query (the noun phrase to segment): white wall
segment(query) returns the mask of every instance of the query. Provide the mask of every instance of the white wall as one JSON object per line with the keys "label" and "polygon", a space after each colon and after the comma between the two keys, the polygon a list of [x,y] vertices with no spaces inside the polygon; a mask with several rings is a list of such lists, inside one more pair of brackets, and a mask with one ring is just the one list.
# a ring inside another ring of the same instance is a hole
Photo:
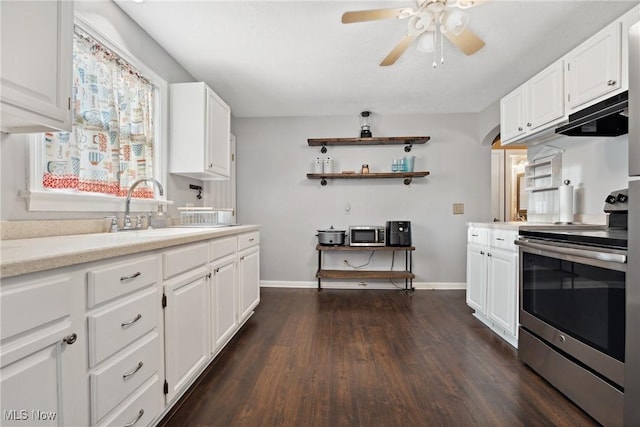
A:
{"label": "white wall", "polygon": [[[481,145],[478,139],[478,116],[474,114],[447,115],[373,116],[373,136],[432,136],[428,144],[415,146],[411,154],[416,156],[415,170],[428,170],[432,174],[426,178],[418,178],[409,186],[403,185],[402,180],[332,180],[323,188],[319,181],[306,179],[313,158],[330,156],[336,162],[334,170],[359,170],[362,163],[368,163],[372,172],[390,170],[392,159],[406,155],[401,146],[363,146],[331,147],[326,155],[321,155],[319,147],[308,147],[307,138],[359,137],[358,118],[349,116],[298,118],[240,119],[234,121],[233,132],[237,138],[238,178],[238,213],[240,223],[261,223],[261,276],[262,280],[313,281],[317,266],[316,231],[333,225],[342,228],[351,225],[384,225],[387,220],[408,220],[412,222],[415,250],[414,271],[419,282],[464,282],[466,258],[466,221],[488,221],[490,216],[490,147]],[[465,203],[465,215],[452,215],[452,205],[455,201]],[[351,214],[345,214],[345,204],[351,205]],[[355,264],[362,259],[355,256],[349,259]]]}
{"label": "white wall", "polygon": [[[118,7],[112,1],[75,1],[75,10],[100,31],[151,69],[169,83],[193,81],[193,77]],[[2,177],[1,186],[2,190],[0,220],[64,219],[69,218],[100,218],[105,215],[101,213],[56,213],[27,212],[25,201],[18,196],[19,192],[27,188],[27,137],[23,135],[14,135],[0,134],[0,141]],[[195,197],[196,193],[188,188],[189,183],[200,183],[186,178],[170,175],[164,183],[167,198],[176,202],[174,206],[183,206],[187,201],[196,205],[200,203]]]}

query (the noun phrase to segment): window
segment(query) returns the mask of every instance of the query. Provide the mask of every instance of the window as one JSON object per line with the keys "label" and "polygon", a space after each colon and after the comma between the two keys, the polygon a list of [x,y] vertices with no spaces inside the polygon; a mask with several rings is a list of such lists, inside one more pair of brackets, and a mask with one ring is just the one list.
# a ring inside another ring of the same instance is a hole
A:
{"label": "window", "polygon": [[[162,182],[165,175],[162,114],[166,92],[166,83],[145,66],[106,38],[77,16],[74,34],[73,132],[69,133],[50,133],[33,136],[29,191],[27,195],[29,210],[50,211],[118,211],[123,209],[122,197],[126,196],[131,184],[139,178],[154,178]],[[148,210],[158,202],[154,198],[154,186],[148,182],[143,182],[134,190],[133,199],[147,199],[147,203],[133,201],[132,209]]]}

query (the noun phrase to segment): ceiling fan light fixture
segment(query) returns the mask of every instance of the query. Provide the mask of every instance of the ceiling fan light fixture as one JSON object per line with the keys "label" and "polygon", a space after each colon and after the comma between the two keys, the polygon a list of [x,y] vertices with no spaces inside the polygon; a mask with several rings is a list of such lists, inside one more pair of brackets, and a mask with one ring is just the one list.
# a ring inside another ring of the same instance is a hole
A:
{"label": "ceiling fan light fixture", "polygon": [[448,32],[452,33],[458,37],[467,27],[469,20],[469,15],[461,11],[453,10],[448,13],[442,15],[441,22],[441,31],[444,33]]}
{"label": "ceiling fan light fixture", "polygon": [[435,48],[435,32],[431,31],[427,31],[422,34],[418,39],[417,44],[417,50],[424,53],[430,53],[434,52]]}

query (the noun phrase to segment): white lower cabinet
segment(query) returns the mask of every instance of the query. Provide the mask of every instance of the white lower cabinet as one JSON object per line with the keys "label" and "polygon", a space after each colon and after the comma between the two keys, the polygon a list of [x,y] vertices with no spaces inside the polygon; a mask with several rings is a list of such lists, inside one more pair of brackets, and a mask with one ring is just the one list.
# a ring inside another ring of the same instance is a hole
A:
{"label": "white lower cabinet", "polygon": [[475,311],[474,316],[480,320],[513,346],[517,348],[518,322],[518,253],[514,242],[517,237],[517,231],[513,230],[493,229],[477,227],[469,227],[468,234],[467,259],[467,287],[466,300],[468,305]]}
{"label": "white lower cabinet", "polygon": [[169,251],[164,254],[165,268],[164,300],[165,358],[165,371],[166,379],[165,390],[167,403],[172,401],[181,394],[203,368],[209,359],[210,353],[209,285],[208,252],[208,244],[183,245],[180,249]]}
{"label": "white lower cabinet", "polygon": [[260,300],[260,278],[259,280],[260,268],[259,233],[249,233],[238,236],[238,262],[239,266],[238,283],[239,305],[239,314],[241,323],[250,316]]}
{"label": "white lower cabinet", "polygon": [[86,345],[81,323],[72,317],[75,278],[68,274],[41,274],[2,280],[0,296],[0,312],[1,316],[0,331],[0,408],[3,426],[41,425],[46,426],[81,425],[86,423],[86,406],[75,407],[76,396],[83,393],[84,373],[77,366],[82,362]]}
{"label": "white lower cabinet", "polygon": [[[162,402],[163,390],[160,382],[146,390],[145,385],[162,374],[161,315],[162,311],[160,287],[161,259],[158,254],[129,256],[90,265],[86,273],[88,355],[90,407],[90,425],[112,425],[120,417],[134,418],[132,411],[145,413],[148,421],[159,415]],[[133,396],[145,392],[149,401],[136,408],[131,407]],[[144,425],[142,417],[135,425]]]}
{"label": "white lower cabinet", "polygon": [[211,352],[216,355],[235,333],[239,325],[237,299],[238,284],[237,275],[237,236],[213,240],[211,244],[211,262],[210,266],[211,274],[210,302],[211,312]]}
{"label": "white lower cabinet", "polygon": [[157,424],[231,339],[259,303],[259,232],[250,232],[131,255],[3,279],[0,285],[0,407],[3,426],[55,426],[106,425],[146,426]]}

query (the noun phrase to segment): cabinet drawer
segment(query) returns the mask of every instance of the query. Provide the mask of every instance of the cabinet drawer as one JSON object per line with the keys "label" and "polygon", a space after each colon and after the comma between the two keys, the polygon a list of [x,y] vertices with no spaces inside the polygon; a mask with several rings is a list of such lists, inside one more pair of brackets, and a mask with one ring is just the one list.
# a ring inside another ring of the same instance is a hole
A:
{"label": "cabinet drawer", "polygon": [[114,306],[102,310],[88,316],[89,344],[89,360],[92,367],[122,348],[136,340],[149,331],[158,326],[158,320],[161,301],[157,290],[153,288],[134,296]]}
{"label": "cabinet drawer", "polygon": [[260,236],[259,232],[249,232],[251,233],[240,234],[238,237],[238,251],[239,251],[252,246],[260,244]]}
{"label": "cabinet drawer", "polygon": [[468,243],[471,243],[479,245],[487,245],[489,238],[489,229],[486,228],[470,227],[468,229]]}
{"label": "cabinet drawer", "polygon": [[517,238],[517,232],[513,230],[504,230],[496,229],[492,230],[491,229],[490,247],[504,249],[515,252],[517,250],[514,242]]}
{"label": "cabinet drawer", "polygon": [[199,244],[190,245],[164,253],[163,259],[164,280],[169,278],[198,267],[207,264],[209,260],[208,252],[209,248],[207,243]]}
{"label": "cabinet drawer", "polygon": [[158,375],[154,376],[122,403],[122,405],[114,410],[112,415],[100,422],[98,425],[103,426],[120,426],[141,427],[150,425],[154,418],[160,413],[162,405],[162,395],[160,379]]}
{"label": "cabinet drawer", "polygon": [[231,237],[229,238],[224,238],[212,240],[210,244],[211,253],[210,260],[211,261],[221,258],[228,255],[234,254],[236,251],[238,242],[236,237]]}
{"label": "cabinet drawer", "polygon": [[28,281],[9,279],[4,279],[2,285],[2,291],[0,295],[0,317],[1,321],[0,332],[0,338],[4,339],[69,315],[71,303],[72,281],[70,276],[61,276],[63,275]]}
{"label": "cabinet drawer", "polygon": [[146,256],[121,262],[111,263],[103,267],[100,267],[89,270],[87,277],[88,287],[88,307],[92,307],[101,303],[107,301],[150,285],[158,281],[159,256]]}
{"label": "cabinet drawer", "polygon": [[129,349],[90,375],[91,397],[91,421],[94,425],[155,373],[159,371],[160,365],[160,355],[161,351],[158,333],[155,331],[135,344],[133,348]]}

